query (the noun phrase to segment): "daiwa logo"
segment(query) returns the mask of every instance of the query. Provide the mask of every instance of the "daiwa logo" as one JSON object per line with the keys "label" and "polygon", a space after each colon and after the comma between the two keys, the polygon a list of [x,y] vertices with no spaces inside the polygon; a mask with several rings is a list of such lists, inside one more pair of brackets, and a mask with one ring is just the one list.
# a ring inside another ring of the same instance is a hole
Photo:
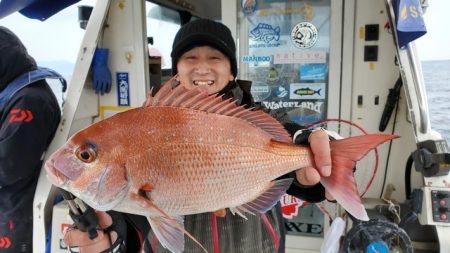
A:
{"label": "daiwa logo", "polygon": [[16,109],[12,109],[10,112],[11,117],[10,117],[9,121],[10,123],[29,122],[33,120],[33,115],[32,111],[28,110]]}
{"label": "daiwa logo", "polygon": [[273,109],[290,108],[306,108],[314,111],[318,113],[321,113],[321,107],[322,109],[323,102],[286,102],[280,101],[276,102],[272,101],[272,102],[263,101],[262,104],[267,108],[273,110]]}
{"label": "daiwa logo", "polygon": [[243,56],[242,58],[242,62],[270,62],[272,60],[271,56],[256,56],[252,55],[254,56]]}
{"label": "daiwa logo", "polygon": [[3,248],[8,249],[11,245],[12,243],[9,237],[7,236],[3,236],[1,237],[0,238],[0,248]]}

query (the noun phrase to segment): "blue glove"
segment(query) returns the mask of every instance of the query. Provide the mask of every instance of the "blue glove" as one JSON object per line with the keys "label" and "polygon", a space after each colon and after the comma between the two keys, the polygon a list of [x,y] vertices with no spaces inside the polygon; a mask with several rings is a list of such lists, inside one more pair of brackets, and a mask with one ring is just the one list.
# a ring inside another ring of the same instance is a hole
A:
{"label": "blue glove", "polygon": [[111,89],[112,80],[111,73],[108,67],[107,63],[108,61],[109,49],[105,48],[97,48],[94,54],[92,66],[92,82],[93,88],[96,93],[101,93],[102,96],[105,93],[109,93]]}

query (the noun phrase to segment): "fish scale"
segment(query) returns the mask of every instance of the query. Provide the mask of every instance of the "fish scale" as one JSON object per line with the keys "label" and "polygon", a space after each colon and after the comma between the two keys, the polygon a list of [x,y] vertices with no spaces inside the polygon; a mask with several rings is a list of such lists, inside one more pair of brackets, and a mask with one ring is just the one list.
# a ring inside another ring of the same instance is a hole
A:
{"label": "fish scale", "polygon": [[[150,195],[152,200],[166,211],[184,215],[186,214],[213,211],[232,206],[236,206],[246,203],[249,199],[253,199],[260,195],[267,186],[271,180],[297,168],[299,164],[311,167],[310,154],[300,149],[285,149],[274,146],[261,149],[250,147],[220,144],[213,145],[189,143],[191,144],[167,144],[158,148],[154,147],[148,150],[145,157],[135,157],[127,163],[128,174],[137,176],[130,179],[137,185],[149,183],[156,189]],[[184,205],[177,205],[175,210],[168,209],[174,205],[166,206],[166,203],[179,203],[185,196],[189,196],[189,202],[183,201]],[[172,178],[178,179],[176,188],[166,182]],[[157,159],[154,154],[164,154],[164,159]],[[223,150],[228,151],[223,154]]]}

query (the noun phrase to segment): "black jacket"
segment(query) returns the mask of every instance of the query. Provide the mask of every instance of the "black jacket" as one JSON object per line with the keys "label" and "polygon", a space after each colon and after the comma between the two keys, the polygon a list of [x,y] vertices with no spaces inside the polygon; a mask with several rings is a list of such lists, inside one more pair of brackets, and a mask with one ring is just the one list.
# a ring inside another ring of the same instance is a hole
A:
{"label": "black jacket", "polygon": [[[16,217],[21,217],[25,220],[32,217],[32,205],[36,186],[42,162],[44,152],[51,141],[60,120],[61,114],[57,100],[47,83],[43,80],[29,85],[15,93],[12,97],[0,111],[0,221],[8,221]],[[0,93],[4,90],[10,82],[20,75],[28,71],[35,70],[37,66],[33,58],[29,56],[26,49],[17,37],[10,30],[0,26]],[[30,234],[32,230],[28,227]]]}

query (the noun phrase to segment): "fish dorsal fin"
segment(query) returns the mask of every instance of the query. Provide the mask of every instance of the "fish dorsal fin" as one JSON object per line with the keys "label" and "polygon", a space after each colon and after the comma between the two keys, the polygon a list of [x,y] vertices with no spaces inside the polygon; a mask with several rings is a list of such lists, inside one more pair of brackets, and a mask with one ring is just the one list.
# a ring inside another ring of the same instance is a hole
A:
{"label": "fish dorsal fin", "polygon": [[292,141],[290,135],[278,121],[268,114],[262,111],[250,109],[243,106],[239,106],[231,99],[224,100],[222,96],[214,95],[208,95],[205,87],[197,87],[191,90],[186,89],[183,85],[179,85],[174,88],[172,84],[175,80],[175,76],[168,80],[153,97],[151,93],[149,93],[143,107],[161,106],[187,108],[202,111],[209,113],[213,113],[241,119],[268,133],[272,138],[278,141],[288,143]]}
{"label": "fish dorsal fin", "polygon": [[292,178],[286,178],[288,179],[283,179],[271,182],[267,190],[262,194],[258,197],[252,201],[236,207],[231,207],[230,210],[233,214],[236,213],[240,215],[241,217],[246,218],[243,213],[249,213],[254,215],[256,213],[265,213],[272,208],[279,201],[281,197],[291,185],[293,180]]}

